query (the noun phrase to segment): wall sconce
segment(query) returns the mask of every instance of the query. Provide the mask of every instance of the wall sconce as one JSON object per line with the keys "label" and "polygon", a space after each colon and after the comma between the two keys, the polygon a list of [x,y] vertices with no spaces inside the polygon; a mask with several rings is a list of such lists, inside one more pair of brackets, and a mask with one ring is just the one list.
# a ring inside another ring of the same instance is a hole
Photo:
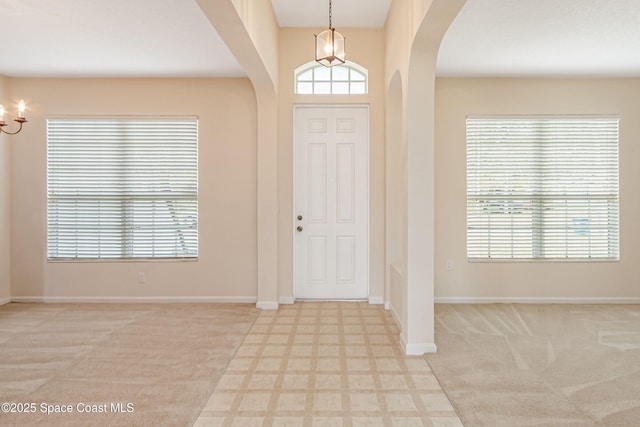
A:
{"label": "wall sconce", "polygon": [[23,124],[28,121],[25,118],[25,104],[24,100],[20,100],[18,104],[18,112],[17,117],[13,120],[19,124],[19,128],[14,132],[9,132],[4,129],[6,125],[4,118],[5,112],[4,108],[0,103],[0,133],[5,133],[9,135],[14,135],[18,133],[22,130]]}

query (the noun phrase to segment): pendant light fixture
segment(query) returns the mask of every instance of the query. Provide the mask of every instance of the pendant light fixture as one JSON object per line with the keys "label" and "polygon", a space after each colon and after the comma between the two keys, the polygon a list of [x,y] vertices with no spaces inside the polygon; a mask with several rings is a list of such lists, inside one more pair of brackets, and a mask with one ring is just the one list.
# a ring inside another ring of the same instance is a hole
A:
{"label": "pendant light fixture", "polygon": [[326,67],[330,67],[346,63],[345,62],[345,38],[332,27],[332,1],[329,0],[329,28],[319,34],[315,35],[315,60]]}

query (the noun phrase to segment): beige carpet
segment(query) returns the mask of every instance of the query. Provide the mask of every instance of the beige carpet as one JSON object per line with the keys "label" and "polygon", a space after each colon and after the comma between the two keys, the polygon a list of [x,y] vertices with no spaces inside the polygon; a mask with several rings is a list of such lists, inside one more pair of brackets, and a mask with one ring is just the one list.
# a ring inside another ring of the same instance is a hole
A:
{"label": "beige carpet", "polygon": [[225,372],[197,421],[195,427],[234,426],[288,426],[292,427],[315,426],[375,427],[398,426],[463,427],[423,357],[405,357],[398,342],[399,331],[389,312],[378,306],[355,302],[299,302],[293,305],[284,305],[277,311],[263,311]]}
{"label": "beige carpet", "polygon": [[427,356],[427,360],[457,411],[465,426],[511,427],[524,426],[606,426],[619,427],[640,425],[640,306],[622,305],[436,305],[436,341],[439,353]]}
{"label": "beige carpet", "polygon": [[[252,305],[175,304],[9,304],[0,307],[0,402],[36,404],[36,413],[0,413],[0,426],[188,426],[192,424],[213,391],[220,376],[260,312]],[[72,413],[42,413],[47,405],[71,405]],[[79,410],[106,408],[107,413],[79,413]],[[123,413],[117,413],[118,402]]]}

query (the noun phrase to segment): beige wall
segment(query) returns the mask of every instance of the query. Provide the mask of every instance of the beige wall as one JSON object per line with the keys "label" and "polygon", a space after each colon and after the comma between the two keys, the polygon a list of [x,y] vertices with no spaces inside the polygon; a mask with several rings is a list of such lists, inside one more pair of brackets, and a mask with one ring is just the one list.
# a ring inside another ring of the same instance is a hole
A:
{"label": "beige wall", "polygon": [[345,96],[294,95],[294,69],[313,60],[314,29],[282,29],[280,33],[279,119],[278,176],[279,208],[278,269],[280,299],[285,301],[293,296],[293,232],[294,226],[293,207],[293,109],[295,104],[366,104],[370,106],[370,297],[382,302],[384,291],[384,251],[385,179],[384,175],[385,161],[384,137],[385,133],[384,102],[384,30],[368,29],[337,28],[346,38],[348,60],[355,62],[369,70],[369,94]]}
{"label": "beige wall", "polygon": [[[69,297],[242,297],[255,300],[257,290],[256,231],[256,102],[252,85],[248,79],[11,79],[11,89],[29,103],[29,121],[19,139],[15,141],[12,154],[12,275],[13,297],[43,297],[51,299]],[[45,117],[53,115],[199,115],[199,262],[153,262],[51,263],[46,261],[46,138]],[[146,272],[147,284],[137,284],[137,272]]]}
{"label": "beige wall", "polygon": [[[7,301],[11,294],[10,275],[10,168],[10,137],[0,133],[0,304]],[[16,123],[12,122],[12,118],[15,113],[10,104],[12,101],[9,96],[8,85],[8,79],[0,75],[0,102],[9,110],[5,116],[5,120],[8,124],[7,127],[10,131],[14,131]]]}
{"label": "beige wall", "polygon": [[[442,298],[607,298],[640,297],[640,264],[637,259],[640,249],[640,166],[640,124],[639,117],[640,79],[596,80],[472,79],[438,79],[436,86],[436,296]],[[513,262],[467,263],[466,258],[466,172],[465,117],[469,115],[490,115],[495,114],[615,114],[620,116],[620,262]],[[446,271],[446,258],[453,261],[453,271]]]}

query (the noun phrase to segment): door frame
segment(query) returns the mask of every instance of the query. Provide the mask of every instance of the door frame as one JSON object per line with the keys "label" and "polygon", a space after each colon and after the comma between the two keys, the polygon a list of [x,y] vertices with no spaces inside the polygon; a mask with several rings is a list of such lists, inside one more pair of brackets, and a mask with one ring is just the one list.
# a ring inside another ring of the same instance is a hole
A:
{"label": "door frame", "polygon": [[[292,209],[290,219],[290,224],[292,232],[292,238],[291,242],[292,248],[292,296],[294,303],[297,299],[296,294],[296,233],[293,231],[295,227],[296,205],[296,137],[297,112],[302,109],[325,108],[358,108],[365,109],[367,114],[367,135],[366,139],[367,181],[366,187],[367,191],[366,197],[367,207],[366,217],[367,221],[366,234],[367,239],[366,268],[366,278],[367,296],[361,301],[368,301],[370,297],[370,275],[371,271],[370,258],[371,246],[370,242],[371,226],[371,204],[370,200],[371,178],[371,160],[370,155],[371,133],[371,119],[370,104],[366,103],[350,103],[346,104],[326,103],[293,103],[292,162]],[[325,299],[323,300],[309,300],[312,301],[336,301],[340,299]],[[349,300],[352,301],[360,301],[358,300]]]}

